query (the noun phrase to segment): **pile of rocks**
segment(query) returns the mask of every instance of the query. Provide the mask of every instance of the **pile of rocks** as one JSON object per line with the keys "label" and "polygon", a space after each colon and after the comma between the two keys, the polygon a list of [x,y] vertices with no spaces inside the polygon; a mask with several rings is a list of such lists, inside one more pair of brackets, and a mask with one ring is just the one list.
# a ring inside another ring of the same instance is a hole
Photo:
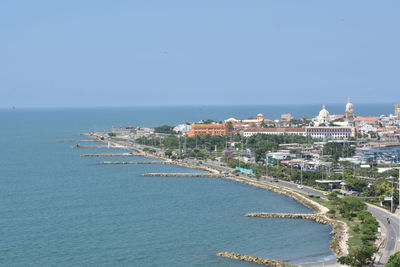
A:
{"label": "pile of rocks", "polygon": [[249,262],[253,262],[262,265],[278,267],[300,267],[300,265],[294,265],[287,263],[274,260],[266,258],[261,258],[242,254],[231,252],[220,252],[216,254],[217,256],[224,257],[236,260],[240,260]]}

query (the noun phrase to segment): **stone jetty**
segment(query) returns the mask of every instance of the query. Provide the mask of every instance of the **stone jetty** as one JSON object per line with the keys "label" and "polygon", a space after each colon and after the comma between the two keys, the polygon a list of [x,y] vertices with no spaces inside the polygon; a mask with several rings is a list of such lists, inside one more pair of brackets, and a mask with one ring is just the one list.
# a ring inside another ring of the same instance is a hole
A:
{"label": "stone jetty", "polygon": [[172,162],[162,161],[153,161],[135,162],[126,162],[114,161],[116,162],[110,161],[104,161],[99,163],[99,164],[110,165],[132,165],[149,164],[158,164],[158,165],[172,164]]}
{"label": "stone jetty", "polygon": [[337,255],[341,256],[347,254],[347,247],[346,243],[347,239],[347,225],[343,222],[336,220],[331,219],[324,214],[318,213],[320,214],[301,214],[279,213],[267,213],[261,212],[263,213],[249,213],[244,216],[251,217],[274,218],[301,219],[305,219],[312,220],[318,223],[332,226],[332,231],[331,248]]}
{"label": "stone jetty", "polygon": [[78,148],[121,148],[119,147],[110,146],[96,145],[82,145],[78,144],[73,147]]}
{"label": "stone jetty", "polygon": [[62,143],[66,143],[70,142],[74,143],[89,142],[102,142],[101,140],[93,139],[88,139],[86,140],[58,140],[58,142]]}
{"label": "stone jetty", "polygon": [[280,218],[299,219],[307,219],[316,221],[319,216],[320,215],[314,214],[299,214],[281,213],[248,213],[244,215],[247,217],[253,217],[272,218]]}
{"label": "stone jetty", "polygon": [[218,256],[236,260],[251,262],[258,264],[267,266],[282,267],[302,267],[299,265],[295,265],[284,262],[277,261],[272,259],[256,257],[237,253],[231,252],[220,252],[216,254]]}
{"label": "stone jetty", "polygon": [[109,154],[103,153],[105,154],[82,154],[79,156],[84,157],[131,157],[140,156],[144,156],[144,154],[134,153],[125,153]]}
{"label": "stone jetty", "polygon": [[145,173],[141,175],[144,176],[163,177],[194,177],[213,178],[221,178],[225,176],[221,174],[207,173],[208,174],[200,173]]}
{"label": "stone jetty", "polygon": [[[143,151],[140,147],[132,145],[126,146],[122,146],[116,142],[110,143],[111,148],[121,148],[133,151],[139,153],[144,156],[169,162],[176,165],[200,170],[210,172],[206,174],[186,173],[146,173],[141,175],[146,176],[169,177],[194,177],[217,178],[223,178],[244,184],[261,188],[289,197],[300,203],[314,211],[317,214],[276,214],[272,215],[268,213],[250,213],[245,216],[252,217],[279,218],[307,219],[312,220],[318,223],[328,224],[332,226],[332,230],[331,249],[339,256],[348,254],[348,248],[347,244],[348,236],[348,226],[343,222],[332,219],[326,216],[328,209],[320,204],[295,191],[272,183],[268,183],[254,180],[249,177],[220,174],[220,172],[212,168],[207,167],[194,164],[190,164],[180,161],[172,161],[164,157]],[[242,260],[270,266],[286,267],[297,266],[282,262],[277,261],[270,259],[261,258],[230,252],[221,252],[216,255],[237,260]],[[93,139],[98,137],[91,135],[82,134],[82,135]],[[102,142],[107,143],[103,139]]]}

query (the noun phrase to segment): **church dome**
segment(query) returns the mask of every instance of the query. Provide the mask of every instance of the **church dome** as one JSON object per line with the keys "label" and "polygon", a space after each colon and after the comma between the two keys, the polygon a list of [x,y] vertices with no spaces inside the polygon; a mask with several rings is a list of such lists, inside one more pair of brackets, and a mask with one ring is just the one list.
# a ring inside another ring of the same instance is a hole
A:
{"label": "church dome", "polygon": [[323,105],[323,107],[321,111],[319,113],[318,117],[321,118],[328,118],[329,116],[329,112],[325,109],[325,105]]}

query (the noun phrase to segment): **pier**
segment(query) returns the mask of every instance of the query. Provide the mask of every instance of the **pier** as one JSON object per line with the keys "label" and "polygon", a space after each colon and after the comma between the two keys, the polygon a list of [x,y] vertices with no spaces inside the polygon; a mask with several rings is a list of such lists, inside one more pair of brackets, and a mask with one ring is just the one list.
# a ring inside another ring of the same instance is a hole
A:
{"label": "pier", "polygon": [[84,157],[132,157],[141,156],[145,156],[145,154],[137,153],[118,153],[116,154],[82,154],[79,156]]}
{"label": "pier", "polygon": [[213,178],[221,178],[225,176],[221,174],[207,173],[209,174],[195,173],[145,173],[141,175],[143,176],[162,177],[194,177]]}

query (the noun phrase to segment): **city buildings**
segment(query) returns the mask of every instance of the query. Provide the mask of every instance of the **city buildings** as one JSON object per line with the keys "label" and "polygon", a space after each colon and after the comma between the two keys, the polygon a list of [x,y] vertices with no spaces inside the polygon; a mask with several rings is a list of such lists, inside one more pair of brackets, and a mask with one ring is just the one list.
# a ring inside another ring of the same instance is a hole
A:
{"label": "city buildings", "polygon": [[226,135],[231,132],[232,129],[230,128],[229,124],[210,124],[197,123],[190,125],[193,127],[187,132],[187,136],[192,137],[196,135],[210,135],[215,136],[213,135],[221,136]]}
{"label": "city buildings", "polygon": [[355,117],[354,107],[350,99],[350,97],[346,105],[345,114],[346,121],[347,121],[349,125],[352,124],[353,124]]}
{"label": "city buildings", "polygon": [[325,105],[323,105],[323,106],[317,117],[314,118],[313,121],[314,126],[327,126],[330,124],[331,120],[330,115],[328,111],[325,107]]}
{"label": "city buildings", "polygon": [[225,123],[229,123],[232,124],[235,129],[252,128],[257,127],[261,127],[264,125],[273,125],[274,123],[274,121],[267,119],[265,119],[263,114],[259,113],[260,114],[257,114],[256,118],[242,119],[230,118],[224,121]]}
{"label": "city buildings", "polygon": [[243,131],[242,133],[244,137],[250,137],[256,134],[261,134],[280,135],[285,135],[283,134],[292,135],[299,135],[304,136],[306,135],[305,128],[296,128],[286,127],[283,127],[279,128],[250,128]]}
{"label": "city buildings", "polygon": [[397,117],[400,117],[400,104],[395,104],[394,107],[394,112]]}
{"label": "city buildings", "polygon": [[306,127],[305,130],[305,134],[313,138],[330,139],[345,139],[356,136],[355,135],[355,131],[353,127],[329,127],[323,126],[325,127]]}

